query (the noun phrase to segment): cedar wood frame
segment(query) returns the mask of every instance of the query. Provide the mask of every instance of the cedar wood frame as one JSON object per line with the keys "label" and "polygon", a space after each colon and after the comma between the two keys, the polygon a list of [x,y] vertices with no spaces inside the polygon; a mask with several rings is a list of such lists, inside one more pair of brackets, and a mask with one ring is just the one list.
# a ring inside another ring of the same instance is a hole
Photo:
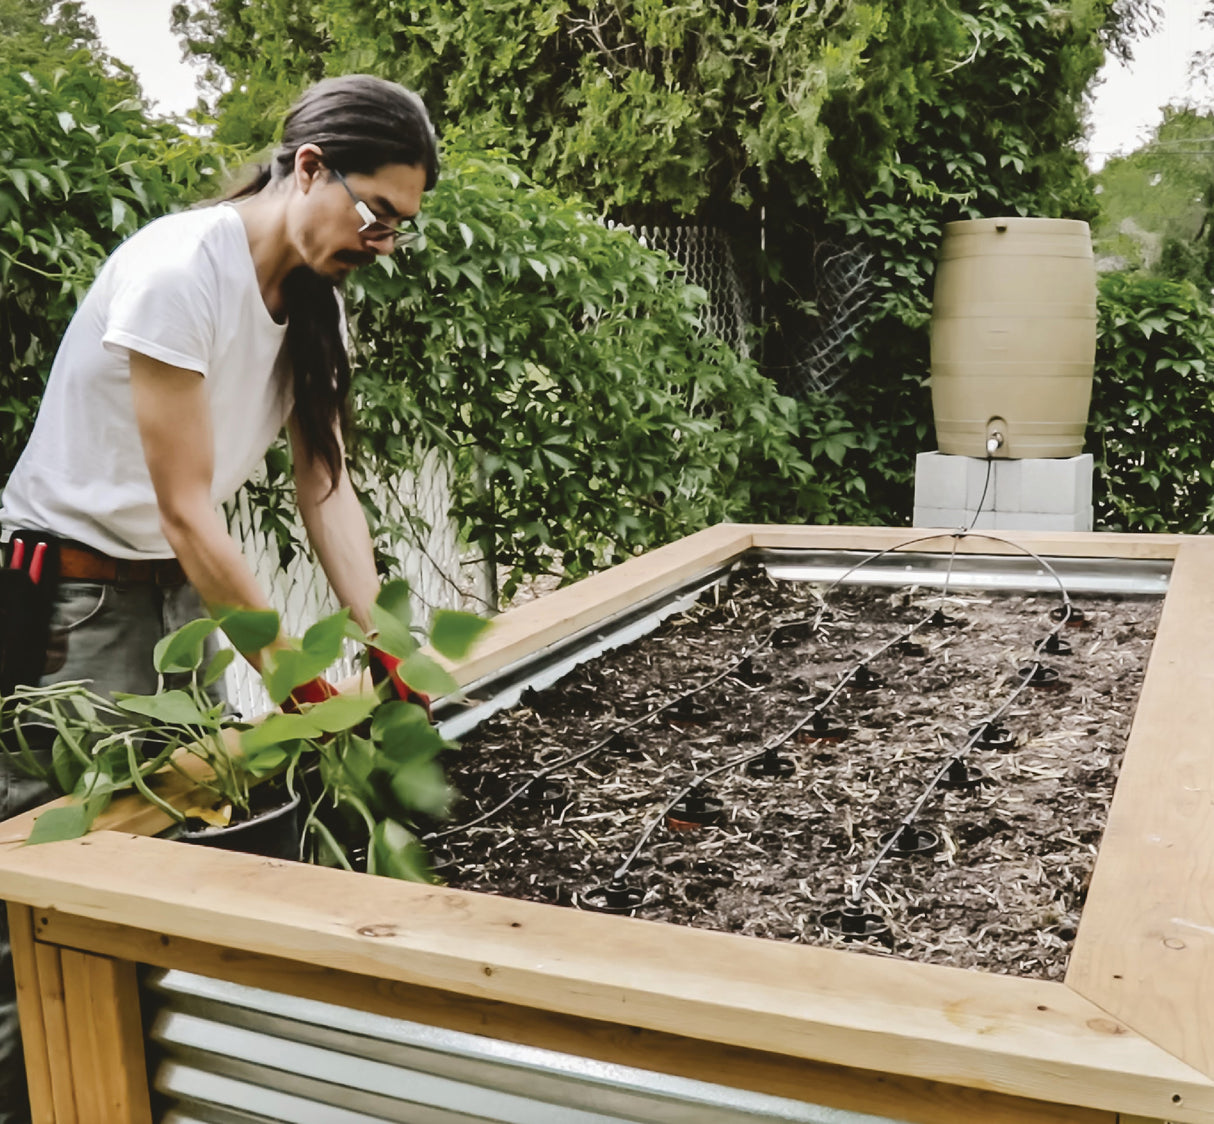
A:
{"label": "cedar wood frame", "polygon": [[[0,825],[0,898],[7,899],[35,1124],[151,1124],[137,965],[177,968],[448,1028],[923,1124],[1147,1124],[1214,1124],[1214,598],[1214,541],[1182,536],[1019,532],[1002,536],[1041,555],[1173,559],[1171,581],[1066,981],[1050,983],[685,928],[188,846],[152,837],[168,819],[138,797],[124,797],[84,839],[28,848],[20,846],[40,810]],[[756,547],[884,550],[925,534],[905,529],[722,524],[708,529],[504,614],[456,676],[466,684]],[[189,800],[189,785],[168,773],[163,791],[172,799]],[[962,552],[1001,553],[989,537],[960,541]]]}

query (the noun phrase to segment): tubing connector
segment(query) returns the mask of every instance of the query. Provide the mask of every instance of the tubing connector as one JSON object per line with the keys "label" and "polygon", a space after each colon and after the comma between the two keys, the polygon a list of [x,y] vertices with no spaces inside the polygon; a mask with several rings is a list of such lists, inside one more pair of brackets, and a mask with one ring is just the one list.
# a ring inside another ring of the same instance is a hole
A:
{"label": "tubing connector", "polygon": [[1003,448],[1006,442],[1007,423],[1002,417],[991,417],[986,424],[986,439],[985,446],[988,457],[994,457],[999,450]]}

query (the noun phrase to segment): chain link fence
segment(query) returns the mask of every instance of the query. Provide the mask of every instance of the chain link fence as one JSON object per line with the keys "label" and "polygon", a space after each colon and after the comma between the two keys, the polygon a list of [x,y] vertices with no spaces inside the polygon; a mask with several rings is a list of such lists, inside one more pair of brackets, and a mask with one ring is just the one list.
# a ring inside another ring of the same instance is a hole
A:
{"label": "chain link fence", "polygon": [[[862,246],[823,241],[814,246],[804,283],[803,298],[814,314],[785,326],[785,363],[770,370],[786,393],[795,396],[832,390],[847,374],[850,345],[865,322],[875,292],[874,255]],[[649,248],[665,252],[682,266],[689,281],[708,292],[704,329],[727,343],[743,356],[750,357],[755,328],[760,327],[765,313],[760,306],[761,283],[740,267],[728,235],[714,227],[692,225],[624,226]]]}
{"label": "chain link fence", "polygon": [[721,339],[743,356],[750,357],[750,328],[757,318],[751,306],[749,287],[739,268],[728,237],[721,230],[706,226],[642,226],[628,228],[643,246],[666,253],[683,267],[689,282],[705,290],[708,296],[704,319],[705,332]]}
{"label": "chain link fence", "polygon": [[868,309],[874,295],[874,254],[860,246],[843,246],[830,242],[821,242],[814,249],[812,267],[813,302],[817,316],[790,333],[789,348],[790,361],[782,379],[787,392],[795,396],[831,390],[847,375],[850,343],[865,322]]}

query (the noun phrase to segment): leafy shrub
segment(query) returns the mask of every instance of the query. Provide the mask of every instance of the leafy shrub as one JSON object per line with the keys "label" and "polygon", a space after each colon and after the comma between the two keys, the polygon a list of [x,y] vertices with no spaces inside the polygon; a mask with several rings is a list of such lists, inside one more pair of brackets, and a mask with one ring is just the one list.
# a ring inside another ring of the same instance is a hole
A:
{"label": "leafy shrub", "polygon": [[75,307],[107,254],[138,226],[198,196],[218,165],[218,156],[167,122],[150,123],[130,84],[107,75],[87,51],[80,51],[61,66],[0,65],[0,104],[4,105],[5,125],[0,138],[0,409],[6,417],[0,428],[0,481],[6,478],[26,442],[52,360]]}
{"label": "leafy shrub", "polygon": [[565,573],[575,575],[722,519],[804,519],[822,515],[827,508],[807,460],[796,451],[798,411],[753,365],[701,331],[704,291],[688,286],[667,257],[646,249],[628,232],[607,228],[499,159],[455,150],[446,159],[444,175],[417,222],[423,237],[407,258],[358,275],[351,314],[360,360],[355,385],[359,421],[355,453],[379,466],[409,463],[415,444],[447,449],[457,464],[456,513],[471,540],[495,545],[498,560],[518,575],[541,571],[555,555]]}
{"label": "leafy shrub", "polygon": [[1103,529],[1195,533],[1208,530],[1214,520],[1214,442],[1209,421],[1214,414],[1214,324],[1208,304],[1193,284],[1122,274],[1110,274],[1101,278],[1097,361],[1088,441],[1096,461],[1094,501],[1097,526]]}

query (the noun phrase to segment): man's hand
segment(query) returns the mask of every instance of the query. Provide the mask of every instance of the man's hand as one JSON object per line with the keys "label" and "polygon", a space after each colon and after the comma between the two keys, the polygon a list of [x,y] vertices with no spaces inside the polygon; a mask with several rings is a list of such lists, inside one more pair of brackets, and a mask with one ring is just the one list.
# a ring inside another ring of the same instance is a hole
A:
{"label": "man's hand", "polygon": [[428,720],[433,721],[429,696],[410,687],[400,675],[401,660],[373,646],[368,646],[369,665],[373,683],[377,686],[386,681],[390,682],[398,699],[421,706],[425,712]]}

